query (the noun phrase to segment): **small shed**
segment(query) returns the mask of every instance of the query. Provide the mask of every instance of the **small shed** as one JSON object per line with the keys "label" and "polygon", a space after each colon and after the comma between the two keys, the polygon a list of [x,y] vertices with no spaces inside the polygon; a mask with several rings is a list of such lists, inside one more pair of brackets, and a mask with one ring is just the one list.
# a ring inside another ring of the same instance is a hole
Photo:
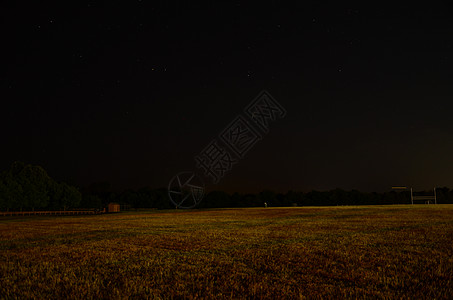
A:
{"label": "small shed", "polygon": [[108,204],[108,208],[107,210],[109,213],[114,212],[120,212],[120,204],[116,203],[110,203]]}

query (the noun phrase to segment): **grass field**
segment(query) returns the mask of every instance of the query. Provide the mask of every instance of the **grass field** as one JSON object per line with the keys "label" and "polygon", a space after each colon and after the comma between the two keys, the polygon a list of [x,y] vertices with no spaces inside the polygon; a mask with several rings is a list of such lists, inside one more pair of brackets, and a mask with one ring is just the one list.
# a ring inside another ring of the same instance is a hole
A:
{"label": "grass field", "polygon": [[132,212],[96,216],[5,218],[0,219],[0,298],[246,298],[356,298],[412,298],[453,299],[453,205],[392,206],[228,209],[221,210]]}

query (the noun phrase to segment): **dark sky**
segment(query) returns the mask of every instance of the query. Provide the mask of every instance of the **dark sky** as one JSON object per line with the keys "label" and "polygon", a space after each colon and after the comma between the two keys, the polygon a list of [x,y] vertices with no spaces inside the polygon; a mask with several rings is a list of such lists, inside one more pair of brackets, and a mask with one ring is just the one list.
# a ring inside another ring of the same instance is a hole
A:
{"label": "dark sky", "polygon": [[218,185],[208,184],[209,188],[243,192],[270,189],[278,191],[344,188],[366,191],[385,191],[396,185],[412,186],[416,189],[453,185],[453,16],[446,5],[425,2],[423,6],[373,6],[361,7],[302,4],[291,6],[278,1],[255,5],[240,2],[180,5],[169,1],[124,1],[120,4],[80,1],[75,4],[46,5],[39,3],[26,6],[11,1],[1,4],[1,57],[0,98],[1,146],[0,169],[5,170],[16,160],[43,166],[53,178],[81,186],[108,180],[116,189],[166,186],[174,174],[186,170],[198,170],[194,158],[263,90],[267,90],[287,111],[287,116],[272,123],[268,134],[249,151],[222,179]]}

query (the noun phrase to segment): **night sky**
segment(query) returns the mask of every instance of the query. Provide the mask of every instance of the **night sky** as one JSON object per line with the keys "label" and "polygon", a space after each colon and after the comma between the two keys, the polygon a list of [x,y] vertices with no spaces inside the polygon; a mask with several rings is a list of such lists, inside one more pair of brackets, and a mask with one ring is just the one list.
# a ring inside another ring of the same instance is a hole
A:
{"label": "night sky", "polygon": [[76,4],[44,5],[38,2],[27,6],[10,1],[1,5],[1,41],[0,104],[1,145],[0,170],[6,170],[15,160],[43,166],[54,179],[83,187],[95,182],[110,182],[114,188],[165,187],[173,176],[180,171],[197,170],[195,158],[263,90],[267,90],[286,110],[286,116],[273,122],[268,133],[215,185],[205,178],[208,188],[228,191],[253,192],[269,189],[281,192],[319,190],[339,188],[366,191],[386,191],[396,184],[420,189],[453,185],[453,13],[443,4],[425,2],[423,6],[373,6],[361,7],[302,4],[293,7],[279,1],[256,5],[239,2],[201,4],[148,1],[124,1],[120,4],[80,1]]}

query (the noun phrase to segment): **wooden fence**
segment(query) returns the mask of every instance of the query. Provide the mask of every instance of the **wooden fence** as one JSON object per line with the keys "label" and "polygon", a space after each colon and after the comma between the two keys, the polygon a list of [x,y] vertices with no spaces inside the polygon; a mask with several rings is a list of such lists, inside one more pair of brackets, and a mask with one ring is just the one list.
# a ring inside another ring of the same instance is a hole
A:
{"label": "wooden fence", "polygon": [[3,216],[23,216],[44,215],[91,215],[104,213],[103,211],[87,210],[70,210],[66,211],[23,211],[17,212],[19,211],[9,212],[0,212],[0,217]]}

